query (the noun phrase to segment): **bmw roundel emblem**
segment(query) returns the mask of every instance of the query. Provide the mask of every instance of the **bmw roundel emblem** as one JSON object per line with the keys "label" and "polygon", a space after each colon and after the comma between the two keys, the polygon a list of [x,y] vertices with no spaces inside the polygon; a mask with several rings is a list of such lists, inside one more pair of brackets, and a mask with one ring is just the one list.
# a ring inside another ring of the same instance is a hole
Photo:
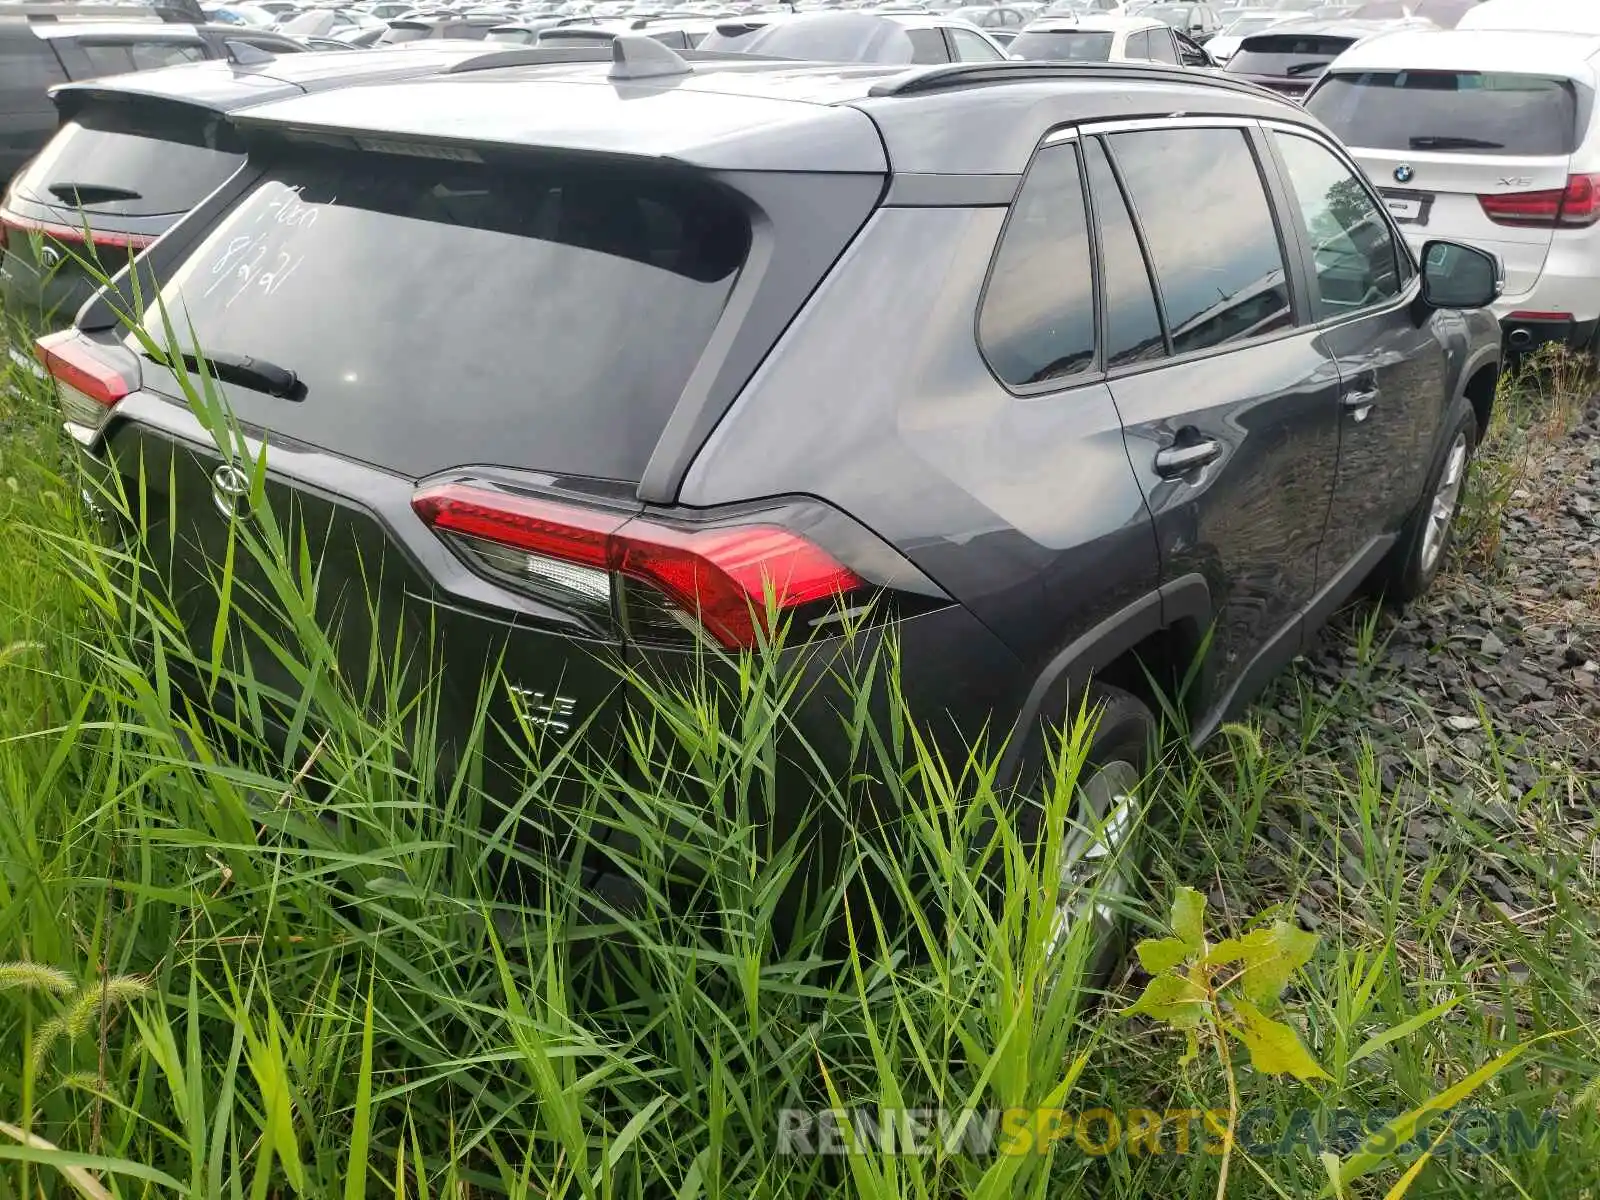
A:
{"label": "bmw roundel emblem", "polygon": [[1394,178],[1398,183],[1405,184],[1410,182],[1414,177],[1414,170],[1409,164],[1401,164],[1395,168],[1393,174]]}

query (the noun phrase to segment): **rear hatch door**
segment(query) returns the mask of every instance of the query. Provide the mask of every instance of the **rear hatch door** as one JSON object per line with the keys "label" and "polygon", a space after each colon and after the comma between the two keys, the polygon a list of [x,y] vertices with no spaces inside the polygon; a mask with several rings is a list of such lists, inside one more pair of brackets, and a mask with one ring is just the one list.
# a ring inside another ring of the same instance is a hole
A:
{"label": "rear hatch door", "polygon": [[[318,614],[338,631],[340,667],[351,681],[370,677],[374,650],[403,631],[417,663],[430,662],[447,690],[449,719],[469,722],[485,669],[504,659],[509,689],[555,734],[613,723],[618,710],[615,638],[604,613],[528,597],[526,589],[499,587],[468,570],[408,506],[417,481],[468,478],[580,503],[621,519],[638,509],[637,483],[691,373],[706,351],[751,243],[748,219],[729,193],[679,170],[586,164],[569,156],[484,162],[474,150],[366,154],[286,145],[256,161],[265,172],[162,286],[163,312],[148,312],[144,328],[158,342],[216,365],[220,395],[245,433],[266,442],[267,501],[293,525],[294,556],[319,564]],[[229,516],[214,500],[223,457],[189,449],[177,461],[173,577],[189,596],[182,609],[196,647],[210,647],[217,620],[214,581],[228,556]],[[184,393],[176,374],[145,359],[143,385],[176,411]],[[236,626],[229,654],[271,664],[266,638]],[[166,437],[155,419],[126,426],[122,438]],[[516,703],[502,689],[493,716],[511,727]],[[234,570],[253,587],[271,585],[235,554]],[[375,641],[369,609],[385,613]]]}
{"label": "rear hatch door", "polygon": [[1556,228],[1554,207],[1567,182],[1578,137],[1580,109],[1588,109],[1586,90],[1569,78],[1522,73],[1431,71],[1336,72],[1323,80],[1306,104],[1348,147],[1381,192],[1414,249],[1437,237],[1463,240],[1497,254],[1506,267],[1505,295],[1523,295],[1537,282]]}
{"label": "rear hatch door", "polygon": [[[13,182],[0,211],[0,224],[7,226],[7,257],[16,259],[11,268],[73,276],[84,274],[77,257],[96,257],[112,272],[125,265],[128,251],[142,248],[229,178],[245,160],[243,146],[221,115],[208,108],[160,99],[125,97],[74,101],[58,134]],[[23,235],[41,233],[43,241]]]}

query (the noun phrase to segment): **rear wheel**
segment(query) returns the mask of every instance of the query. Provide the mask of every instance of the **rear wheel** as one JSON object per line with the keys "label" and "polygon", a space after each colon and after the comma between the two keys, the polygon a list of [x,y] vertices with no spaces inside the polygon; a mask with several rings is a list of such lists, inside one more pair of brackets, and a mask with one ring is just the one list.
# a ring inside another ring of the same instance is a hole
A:
{"label": "rear wheel", "polygon": [[[1120,960],[1123,949],[1124,909],[1140,888],[1141,840],[1145,810],[1143,793],[1157,733],[1155,716],[1140,699],[1116,687],[1095,685],[1090,707],[1100,709],[1099,723],[1075,787],[1071,811],[1064,831],[1055,882],[1054,913],[1049,945],[1054,957],[1070,939],[1083,938],[1085,981],[1092,986],[1104,983]],[[1043,833],[1037,822],[1049,809],[1043,790],[1050,782],[1041,768],[1032,803],[1034,836]]]}
{"label": "rear wheel", "polygon": [[1445,451],[1430,475],[1421,503],[1402,530],[1401,536],[1376,574],[1375,583],[1389,602],[1403,606],[1430,588],[1447,556],[1464,493],[1477,440],[1476,418],[1470,406],[1462,405],[1445,440]]}

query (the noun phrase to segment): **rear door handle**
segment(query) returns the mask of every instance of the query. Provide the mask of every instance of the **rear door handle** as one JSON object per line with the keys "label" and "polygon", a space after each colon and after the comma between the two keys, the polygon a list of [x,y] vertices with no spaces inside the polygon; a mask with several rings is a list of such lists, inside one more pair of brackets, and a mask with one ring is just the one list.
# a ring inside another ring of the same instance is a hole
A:
{"label": "rear door handle", "polygon": [[1157,474],[1169,478],[1185,475],[1216,460],[1222,453],[1221,443],[1213,439],[1207,439],[1202,441],[1167,447],[1157,452],[1154,463]]}

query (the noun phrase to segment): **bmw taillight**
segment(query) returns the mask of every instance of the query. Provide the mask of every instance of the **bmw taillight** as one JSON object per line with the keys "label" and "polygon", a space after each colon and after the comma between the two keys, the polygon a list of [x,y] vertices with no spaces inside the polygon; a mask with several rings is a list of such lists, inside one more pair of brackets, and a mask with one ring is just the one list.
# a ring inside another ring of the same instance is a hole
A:
{"label": "bmw taillight", "polygon": [[1600,221],[1600,175],[1578,174],[1569,177],[1564,188],[1479,196],[1480,205],[1490,220],[1500,225],[1534,227],[1589,227]]}
{"label": "bmw taillight", "polygon": [[[54,380],[64,419],[71,424],[90,431],[98,430],[105,422],[116,404],[138,387],[137,362],[113,348],[98,346],[76,329],[69,329],[37,339],[35,353],[47,374]],[[113,359],[128,358],[126,366],[119,366]]]}
{"label": "bmw taillight", "polygon": [[701,630],[729,650],[755,646],[774,618],[800,614],[870,590],[858,574],[799,533],[762,521],[690,528],[625,513],[609,513],[469,484],[447,483],[420,489],[411,502],[417,515],[476,568],[517,588],[599,619],[616,619],[628,635],[657,639]]}

